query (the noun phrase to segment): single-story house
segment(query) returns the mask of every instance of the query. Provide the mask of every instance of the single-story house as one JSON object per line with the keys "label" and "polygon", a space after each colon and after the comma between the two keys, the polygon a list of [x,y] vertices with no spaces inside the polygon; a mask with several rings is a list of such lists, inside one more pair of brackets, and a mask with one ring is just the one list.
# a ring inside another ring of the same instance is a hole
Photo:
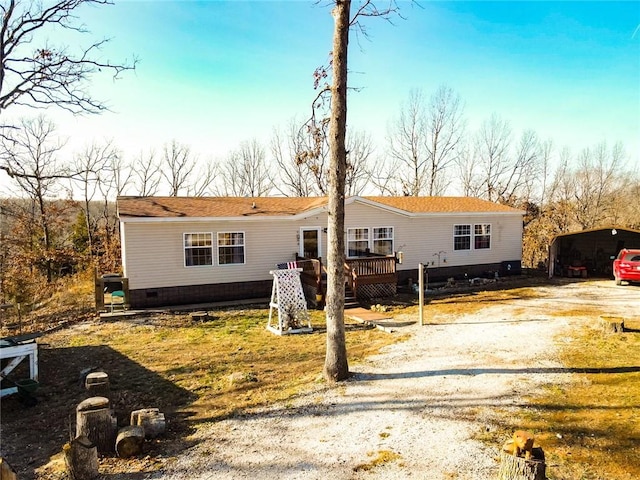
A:
{"label": "single-story house", "polygon": [[[121,240],[123,273],[128,283],[128,303],[135,308],[266,297],[270,295],[273,278],[269,272],[279,264],[294,262],[318,282],[305,282],[319,298],[323,292],[322,275],[327,249],[327,197],[262,197],[252,198],[209,197],[119,197],[117,203]],[[345,200],[345,252],[352,285],[357,296],[379,296],[395,293],[395,285],[417,280],[418,263],[423,263],[431,275],[447,276],[476,276],[488,271],[498,271],[513,267],[512,273],[519,272],[522,253],[523,211],[475,198],[459,197],[369,197],[352,196]]]}
{"label": "single-story house", "polygon": [[640,248],[640,231],[624,228],[611,226],[560,234],[554,237],[550,244],[549,250],[548,271],[549,277],[556,276],[595,276],[613,278],[612,264],[614,259],[622,248]]}

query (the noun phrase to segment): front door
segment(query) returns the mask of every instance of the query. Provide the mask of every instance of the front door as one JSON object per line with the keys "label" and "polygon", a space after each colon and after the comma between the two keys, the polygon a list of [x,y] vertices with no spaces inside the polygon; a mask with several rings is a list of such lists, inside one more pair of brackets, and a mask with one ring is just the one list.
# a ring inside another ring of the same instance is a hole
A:
{"label": "front door", "polygon": [[320,227],[314,227],[312,228],[301,228],[300,256],[307,258],[319,258],[321,249],[320,238]]}

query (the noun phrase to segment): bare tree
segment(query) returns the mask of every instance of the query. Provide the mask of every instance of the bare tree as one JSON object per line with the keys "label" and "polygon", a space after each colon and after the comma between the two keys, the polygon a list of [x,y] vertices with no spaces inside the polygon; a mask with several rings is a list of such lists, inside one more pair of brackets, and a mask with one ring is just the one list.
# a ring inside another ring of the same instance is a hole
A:
{"label": "bare tree", "polygon": [[513,205],[518,202],[529,202],[531,199],[534,185],[540,174],[540,145],[536,134],[531,130],[526,130],[521,136],[512,160],[508,165],[505,174],[499,184],[500,188],[497,192],[499,200],[505,203]]}
{"label": "bare tree", "polygon": [[10,106],[21,105],[38,108],[54,105],[75,113],[83,112],[94,113],[106,110],[106,105],[89,94],[87,90],[88,83],[96,73],[110,71],[116,79],[124,71],[135,68],[135,61],[131,64],[119,64],[99,60],[99,51],[109,40],[101,40],[75,51],[63,45],[53,46],[49,42],[51,28],[87,33],[85,27],[77,23],[76,9],[85,4],[111,4],[110,0],[59,0],[53,3],[36,1],[8,0],[0,5],[2,16],[0,26],[0,114]]}
{"label": "bare tree", "polygon": [[61,180],[70,178],[74,176],[69,167],[61,162],[58,156],[64,145],[55,134],[55,125],[41,116],[34,119],[23,119],[19,129],[8,128],[0,138],[0,154],[7,164],[3,167],[31,202],[34,208],[33,217],[34,223],[39,227],[41,241],[32,247],[34,255],[39,257],[46,273],[47,281],[51,282],[53,278],[53,249],[52,226],[55,221],[55,214],[50,212],[51,200],[55,198],[61,187]]}
{"label": "bare tree", "polygon": [[187,189],[189,185],[189,179],[196,162],[191,156],[189,147],[179,143],[173,139],[170,144],[165,144],[163,148],[163,156],[161,162],[160,172],[162,176],[167,182],[169,186],[169,196],[177,197],[181,191]]}
{"label": "bare tree", "polygon": [[475,154],[476,158],[475,161],[479,162],[479,166],[484,196],[488,201],[494,201],[498,200],[503,189],[503,182],[504,176],[509,174],[510,169],[509,156],[509,151],[511,140],[511,129],[507,121],[500,118],[497,114],[493,114],[490,118],[483,123],[476,137]]}
{"label": "bare tree", "polygon": [[474,156],[474,147],[465,142],[460,145],[456,161],[457,171],[458,171],[459,185],[462,195],[470,197],[481,197],[482,182],[479,179],[479,169]]}
{"label": "bare tree", "polygon": [[425,186],[428,173],[428,155],[425,139],[427,124],[423,95],[421,90],[411,90],[406,104],[402,106],[399,117],[392,128],[388,138],[390,151],[390,156],[401,169],[400,173],[396,171],[394,177],[399,179],[401,183],[401,190],[403,195],[414,196],[420,195]]}
{"label": "bare tree", "polygon": [[187,187],[187,196],[201,197],[207,195],[213,195],[215,190],[215,180],[219,173],[219,166],[217,162],[212,159],[205,162],[197,169],[195,179],[192,185]]}
{"label": "bare tree", "polygon": [[347,110],[347,66],[349,29],[353,21],[350,16],[351,0],[336,0],[332,13],[334,18],[334,27],[332,57],[333,82],[331,88],[331,108],[329,128],[329,148],[330,154],[328,216],[328,226],[327,299],[326,303],[327,333],[325,363],[323,371],[325,379],[332,381],[344,380],[349,377],[349,372],[345,338],[344,317],[344,262],[345,258],[344,231],[344,221],[345,181],[347,165],[346,138]]}
{"label": "bare tree", "polygon": [[278,129],[274,130],[270,146],[272,156],[278,168],[278,179],[273,187],[281,194],[286,196],[307,197],[317,193],[315,186],[316,178],[311,171],[308,163],[299,160],[300,153],[309,150],[308,139],[302,126],[293,118],[289,123],[287,130],[284,134]]}
{"label": "bare tree", "polygon": [[456,161],[464,131],[463,107],[460,97],[449,87],[442,85],[432,94],[427,105],[422,90],[412,90],[406,103],[402,106],[398,119],[393,123],[389,134],[390,156],[394,165],[401,168],[395,172],[395,177],[400,179],[401,185],[392,189],[406,195],[416,196],[425,194],[431,196],[442,195],[451,182],[449,171]]}
{"label": "bare tree", "polygon": [[[332,12],[334,19],[333,45],[331,58],[332,82],[321,89],[317,98],[330,94],[330,112],[328,133],[329,153],[328,230],[327,293],[326,310],[327,321],[326,352],[323,374],[328,381],[338,381],[346,379],[349,374],[345,339],[344,316],[344,262],[345,256],[344,233],[344,217],[345,183],[347,167],[346,133],[347,115],[347,66],[349,31],[351,27],[366,35],[364,28],[360,21],[364,17],[376,16],[386,18],[396,10],[395,2],[391,1],[387,9],[379,10],[372,0],[361,1],[352,17],[351,12],[351,0],[335,0]],[[317,86],[323,78],[322,70],[316,70]],[[315,132],[319,129],[318,124],[325,125],[326,121],[322,119],[315,122]],[[311,122],[316,118],[315,111]]]}
{"label": "bare tree", "polygon": [[448,186],[451,180],[447,173],[450,167],[455,163],[464,132],[463,107],[459,96],[449,87],[441,85],[431,97],[426,120],[427,134],[427,142],[426,149],[428,161],[428,184],[426,193],[430,196],[442,195]]}
{"label": "bare tree", "polygon": [[151,149],[146,155],[141,152],[134,160],[131,166],[131,174],[137,195],[142,196],[154,196],[158,191],[161,180],[161,168],[155,157],[155,152]]}
{"label": "bare tree", "polygon": [[345,183],[346,195],[360,195],[370,182],[371,174],[370,158],[374,150],[373,144],[370,135],[363,131],[347,132],[346,142],[347,158],[347,165]]}
{"label": "bare tree", "polygon": [[83,151],[76,155],[74,162],[74,169],[79,172],[77,180],[83,195],[82,207],[84,214],[86,224],[88,243],[88,253],[92,259],[95,253],[95,240],[99,219],[94,217],[91,206],[98,192],[102,193],[101,185],[110,185],[110,180],[112,167],[114,160],[120,156],[119,153],[111,141],[106,141],[105,143],[99,144],[95,142],[85,147]]}
{"label": "bare tree", "polygon": [[226,196],[241,196],[258,197],[268,195],[272,188],[272,177],[267,164],[265,151],[262,145],[255,139],[242,142],[238,150],[231,152],[221,169],[222,185],[218,186],[220,194]]}
{"label": "bare tree", "polygon": [[623,171],[624,155],[624,150],[621,144],[617,144],[610,150],[604,141],[592,148],[586,148],[578,155],[578,167],[574,174],[575,188],[574,192],[575,212],[575,220],[584,229],[594,228],[611,216],[612,212],[614,194],[618,189],[618,175]]}
{"label": "bare tree", "polygon": [[549,183],[550,178],[552,161],[554,153],[554,146],[552,140],[548,140],[540,143],[540,149],[541,159],[540,166],[541,170],[540,193],[539,199],[540,209],[543,211],[548,201]]}
{"label": "bare tree", "polygon": [[378,191],[380,195],[398,196],[406,194],[402,190],[399,182],[398,181],[398,173],[401,167],[400,162],[396,159],[382,158],[378,158],[370,168],[368,174],[370,184]]}

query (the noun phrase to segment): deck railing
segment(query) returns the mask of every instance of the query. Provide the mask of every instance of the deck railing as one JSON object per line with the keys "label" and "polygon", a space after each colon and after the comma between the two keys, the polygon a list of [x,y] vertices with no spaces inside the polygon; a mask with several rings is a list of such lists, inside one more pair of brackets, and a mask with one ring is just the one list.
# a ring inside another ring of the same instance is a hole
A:
{"label": "deck railing", "polygon": [[321,258],[307,258],[296,256],[297,267],[302,269],[301,276],[301,281],[304,285],[308,285],[316,289],[316,295],[324,296],[324,286],[322,280],[322,274],[323,270]]}
{"label": "deck railing", "polygon": [[[397,284],[396,261],[395,256],[373,256],[348,259],[344,263],[345,275],[345,279],[355,296],[358,297],[358,290],[360,286],[379,284]],[[318,295],[324,296],[325,291],[322,258],[313,259],[296,256],[297,267],[302,269],[301,278],[303,285],[308,285],[315,288]]]}
{"label": "deck railing", "polygon": [[369,257],[349,259],[345,260],[345,272],[346,280],[357,299],[359,286],[376,284],[393,283],[397,283],[396,264],[396,260],[394,256],[376,257]]}

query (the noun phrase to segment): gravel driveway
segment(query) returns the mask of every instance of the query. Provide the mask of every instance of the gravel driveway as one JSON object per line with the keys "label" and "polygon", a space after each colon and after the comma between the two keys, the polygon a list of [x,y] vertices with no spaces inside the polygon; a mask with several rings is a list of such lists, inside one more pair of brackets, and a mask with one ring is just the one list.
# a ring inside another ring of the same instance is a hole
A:
{"label": "gravel driveway", "polygon": [[[151,478],[164,479],[399,479],[412,478],[436,480],[489,479],[497,473],[498,446],[487,446],[471,438],[478,433],[493,429],[496,409],[501,408],[501,414],[520,403],[523,396],[549,383],[571,382],[571,373],[558,373],[557,348],[567,330],[598,319],[552,315],[559,310],[588,305],[612,304],[611,314],[640,310],[640,287],[615,287],[612,280],[537,287],[538,298],[519,299],[496,303],[474,314],[461,316],[450,324],[405,327],[410,340],[387,347],[383,353],[351,368],[355,375],[351,380],[330,388],[321,387],[285,405],[278,405],[255,414],[230,419],[203,427],[196,435],[197,445],[186,452],[162,474],[156,474]],[[387,460],[376,465],[378,456]]]}

